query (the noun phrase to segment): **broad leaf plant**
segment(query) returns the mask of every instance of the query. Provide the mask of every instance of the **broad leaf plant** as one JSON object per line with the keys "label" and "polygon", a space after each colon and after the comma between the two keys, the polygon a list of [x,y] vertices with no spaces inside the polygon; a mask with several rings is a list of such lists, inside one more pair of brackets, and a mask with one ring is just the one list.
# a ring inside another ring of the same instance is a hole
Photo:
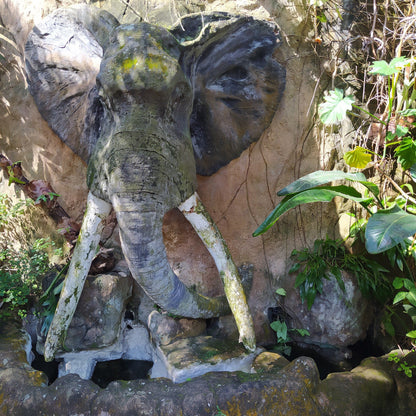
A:
{"label": "broad leaf plant", "polygon": [[[366,178],[362,172],[325,171],[320,170],[302,177],[279,191],[277,195],[283,197],[275,208],[252,235],[257,236],[263,234],[278,221],[280,217],[288,211],[300,205],[315,202],[331,202],[336,196],[348,199],[362,206],[367,213],[368,221],[359,221],[359,228],[365,228],[365,246],[368,253],[373,254],[385,253],[392,264],[405,273],[405,277],[398,277],[392,282],[393,288],[399,291],[393,300],[393,304],[402,304],[405,312],[410,316],[416,328],[416,289],[414,276],[406,262],[406,256],[410,255],[416,260],[415,236],[416,230],[416,200],[412,197],[413,191],[411,183],[399,184],[389,177],[390,182],[399,193],[393,202],[381,197],[381,191],[377,185]],[[353,95],[345,95],[343,90],[337,88],[327,94],[318,109],[318,114],[323,124],[328,125],[338,124],[349,115],[362,117],[362,112],[369,120],[381,125],[385,138],[381,155],[372,150],[358,146],[344,155],[345,164],[354,169],[365,169],[371,162],[377,168],[387,156],[389,149],[393,149],[392,155],[412,180],[416,182],[416,144],[412,132],[415,127],[416,107],[416,91],[414,87],[415,77],[410,78],[411,68],[416,59],[401,56],[393,59],[388,63],[384,61],[375,61],[370,68],[370,74],[387,78],[387,97],[383,116],[373,114],[357,104]],[[406,333],[414,345],[416,338],[416,330]],[[343,185],[331,185],[335,181],[344,181]],[[364,193],[357,189],[365,189]]]}

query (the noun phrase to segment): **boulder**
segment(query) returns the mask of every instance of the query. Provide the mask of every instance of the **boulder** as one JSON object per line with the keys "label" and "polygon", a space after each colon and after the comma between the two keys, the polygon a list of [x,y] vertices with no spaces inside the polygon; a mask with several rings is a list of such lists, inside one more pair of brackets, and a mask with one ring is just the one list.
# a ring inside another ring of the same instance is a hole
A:
{"label": "boulder", "polygon": [[248,353],[241,344],[234,341],[229,341],[209,336],[199,336],[180,339],[167,345],[159,345],[156,349],[154,365],[151,371],[151,378],[163,377],[168,378],[177,383],[180,383],[210,372],[239,371],[250,372],[253,359],[258,355],[261,350],[259,349],[252,353]]}
{"label": "boulder", "polygon": [[132,283],[130,278],[121,276],[117,274],[104,274],[95,276],[89,276],[86,281],[80,300],[79,304],[67,333],[67,337],[65,343],[65,347],[70,350],[79,350],[103,348],[114,343],[120,334],[122,327],[122,322],[127,302],[132,292]]}
{"label": "boulder", "polygon": [[[342,272],[342,279],[345,285],[345,292],[341,288],[333,275],[328,279],[323,279],[323,285],[322,294],[317,294],[315,301],[309,311],[306,302],[300,302],[298,290],[288,290],[288,294],[283,301],[283,307],[290,317],[290,327],[307,329],[311,335],[306,337],[297,337],[295,333],[292,338],[299,342],[327,348],[336,348],[343,349],[365,338],[370,324],[374,316],[371,302],[362,296],[355,279],[350,273]],[[292,288],[295,277],[291,275],[286,278]]]}
{"label": "boulder", "polygon": [[205,320],[199,319],[187,319],[183,318],[177,319],[168,315],[167,313],[162,314],[155,310],[149,315],[148,322],[148,326],[153,342],[159,345],[166,345],[176,340],[190,337],[194,337],[205,333],[206,327]]}

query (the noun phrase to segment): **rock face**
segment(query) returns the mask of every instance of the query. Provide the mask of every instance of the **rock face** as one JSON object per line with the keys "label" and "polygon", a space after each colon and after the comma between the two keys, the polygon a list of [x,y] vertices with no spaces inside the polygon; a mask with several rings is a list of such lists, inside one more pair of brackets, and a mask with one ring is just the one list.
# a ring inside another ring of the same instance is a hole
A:
{"label": "rock face", "polygon": [[65,345],[69,350],[80,350],[106,347],[114,343],[120,334],[122,321],[125,313],[126,304],[132,293],[132,282],[129,277],[115,274],[108,274],[104,275],[91,276],[87,279],[79,305],[69,328]]}
{"label": "rock face", "polygon": [[318,294],[312,307],[309,311],[305,302],[299,305],[299,298],[297,294],[292,292],[283,300],[285,309],[290,316],[291,326],[309,330],[310,336],[303,338],[302,342],[323,346],[342,347],[348,347],[365,338],[367,330],[373,318],[372,308],[369,301],[361,293],[353,276],[343,271],[342,276],[345,286],[345,291],[342,291],[333,275],[329,280],[323,278],[323,285],[322,294]]}
{"label": "rock face", "polygon": [[[240,373],[211,373],[180,384],[175,384],[165,379],[118,381],[110,383],[107,388],[101,389],[91,381],[81,380],[77,375],[68,375],[59,379],[49,386],[43,373],[33,370],[27,362],[27,337],[11,325],[0,325],[0,413],[5,415],[29,416],[79,414],[90,416],[101,414],[110,415],[177,416],[178,414],[208,416],[221,412],[227,416],[257,414],[264,416],[338,416],[353,415],[358,416],[381,415],[408,416],[413,414],[416,404],[414,383],[395,369],[386,357],[368,359],[351,372],[332,374],[320,383],[316,366],[311,358],[301,357],[288,364],[277,354],[266,353],[260,355],[253,365],[256,370],[254,374]],[[411,365],[415,353],[405,358]]]}
{"label": "rock face", "polygon": [[248,353],[244,348],[235,341],[229,341],[222,339],[209,336],[198,336],[178,340],[166,345],[161,345],[157,348],[155,356],[157,357],[152,368],[151,373],[151,378],[168,378],[177,383],[181,383],[201,375],[212,372],[239,371],[250,373],[253,360],[259,353],[260,349],[252,353]]}

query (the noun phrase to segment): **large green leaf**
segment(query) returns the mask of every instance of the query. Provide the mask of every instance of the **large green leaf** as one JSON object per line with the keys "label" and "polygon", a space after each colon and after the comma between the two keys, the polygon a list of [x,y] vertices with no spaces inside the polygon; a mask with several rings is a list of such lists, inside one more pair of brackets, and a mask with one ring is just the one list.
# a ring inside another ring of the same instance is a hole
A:
{"label": "large green leaf", "polygon": [[399,244],[409,237],[416,233],[416,216],[408,213],[399,208],[396,204],[393,207],[385,210],[381,210],[371,216],[368,221],[365,233],[366,243],[366,248],[369,253],[374,254],[383,252]]}
{"label": "large green leaf", "polygon": [[354,167],[360,169],[364,169],[371,160],[372,159],[372,155],[365,149],[359,146],[356,147],[356,148],[351,151],[345,153],[344,155],[344,159],[345,161],[350,167]]}
{"label": "large green leaf", "polygon": [[374,62],[371,67],[369,73],[372,74],[385,76],[389,76],[399,72],[405,66],[411,63],[411,59],[402,56],[392,59],[389,64],[383,60]]}
{"label": "large green leaf", "polygon": [[291,209],[302,204],[317,202],[330,202],[334,197],[338,196],[352,200],[365,206],[371,202],[371,199],[362,197],[362,196],[355,188],[343,185],[338,186],[331,186],[314,188],[293,194],[289,194],[280,202],[266,219],[257,229],[253,234],[254,237],[264,233],[273,225],[275,224],[279,217]]}
{"label": "large green leaf", "polygon": [[316,187],[333,181],[342,180],[346,180],[358,182],[365,186],[368,189],[376,196],[379,194],[379,188],[373,183],[367,181],[363,173],[359,172],[355,173],[348,173],[341,171],[333,170],[335,171],[326,171],[318,170],[302,177],[295,181],[278,192],[277,195],[282,196],[295,193]]}
{"label": "large green leaf", "polygon": [[403,169],[410,169],[416,162],[416,144],[411,137],[404,137],[401,142],[399,146],[395,150],[395,154],[397,158]]}
{"label": "large green leaf", "polygon": [[355,101],[353,96],[344,96],[343,90],[335,88],[335,90],[331,90],[328,95],[324,97],[324,102],[319,105],[318,112],[320,118],[323,123],[328,125],[335,124],[341,121],[346,117],[346,113],[352,109],[352,105]]}

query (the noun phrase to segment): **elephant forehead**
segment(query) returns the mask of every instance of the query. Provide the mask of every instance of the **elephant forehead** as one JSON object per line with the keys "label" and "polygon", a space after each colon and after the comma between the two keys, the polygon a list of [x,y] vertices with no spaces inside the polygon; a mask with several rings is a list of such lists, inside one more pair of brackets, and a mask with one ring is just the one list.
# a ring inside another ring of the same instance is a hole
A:
{"label": "elephant forehead", "polygon": [[120,26],[113,34],[110,47],[106,49],[98,78],[105,92],[110,93],[116,91],[132,91],[146,89],[157,91],[163,91],[174,85],[179,78],[186,79],[178,62],[179,52],[179,45],[175,38],[164,29],[151,25],[142,23],[140,24]]}

